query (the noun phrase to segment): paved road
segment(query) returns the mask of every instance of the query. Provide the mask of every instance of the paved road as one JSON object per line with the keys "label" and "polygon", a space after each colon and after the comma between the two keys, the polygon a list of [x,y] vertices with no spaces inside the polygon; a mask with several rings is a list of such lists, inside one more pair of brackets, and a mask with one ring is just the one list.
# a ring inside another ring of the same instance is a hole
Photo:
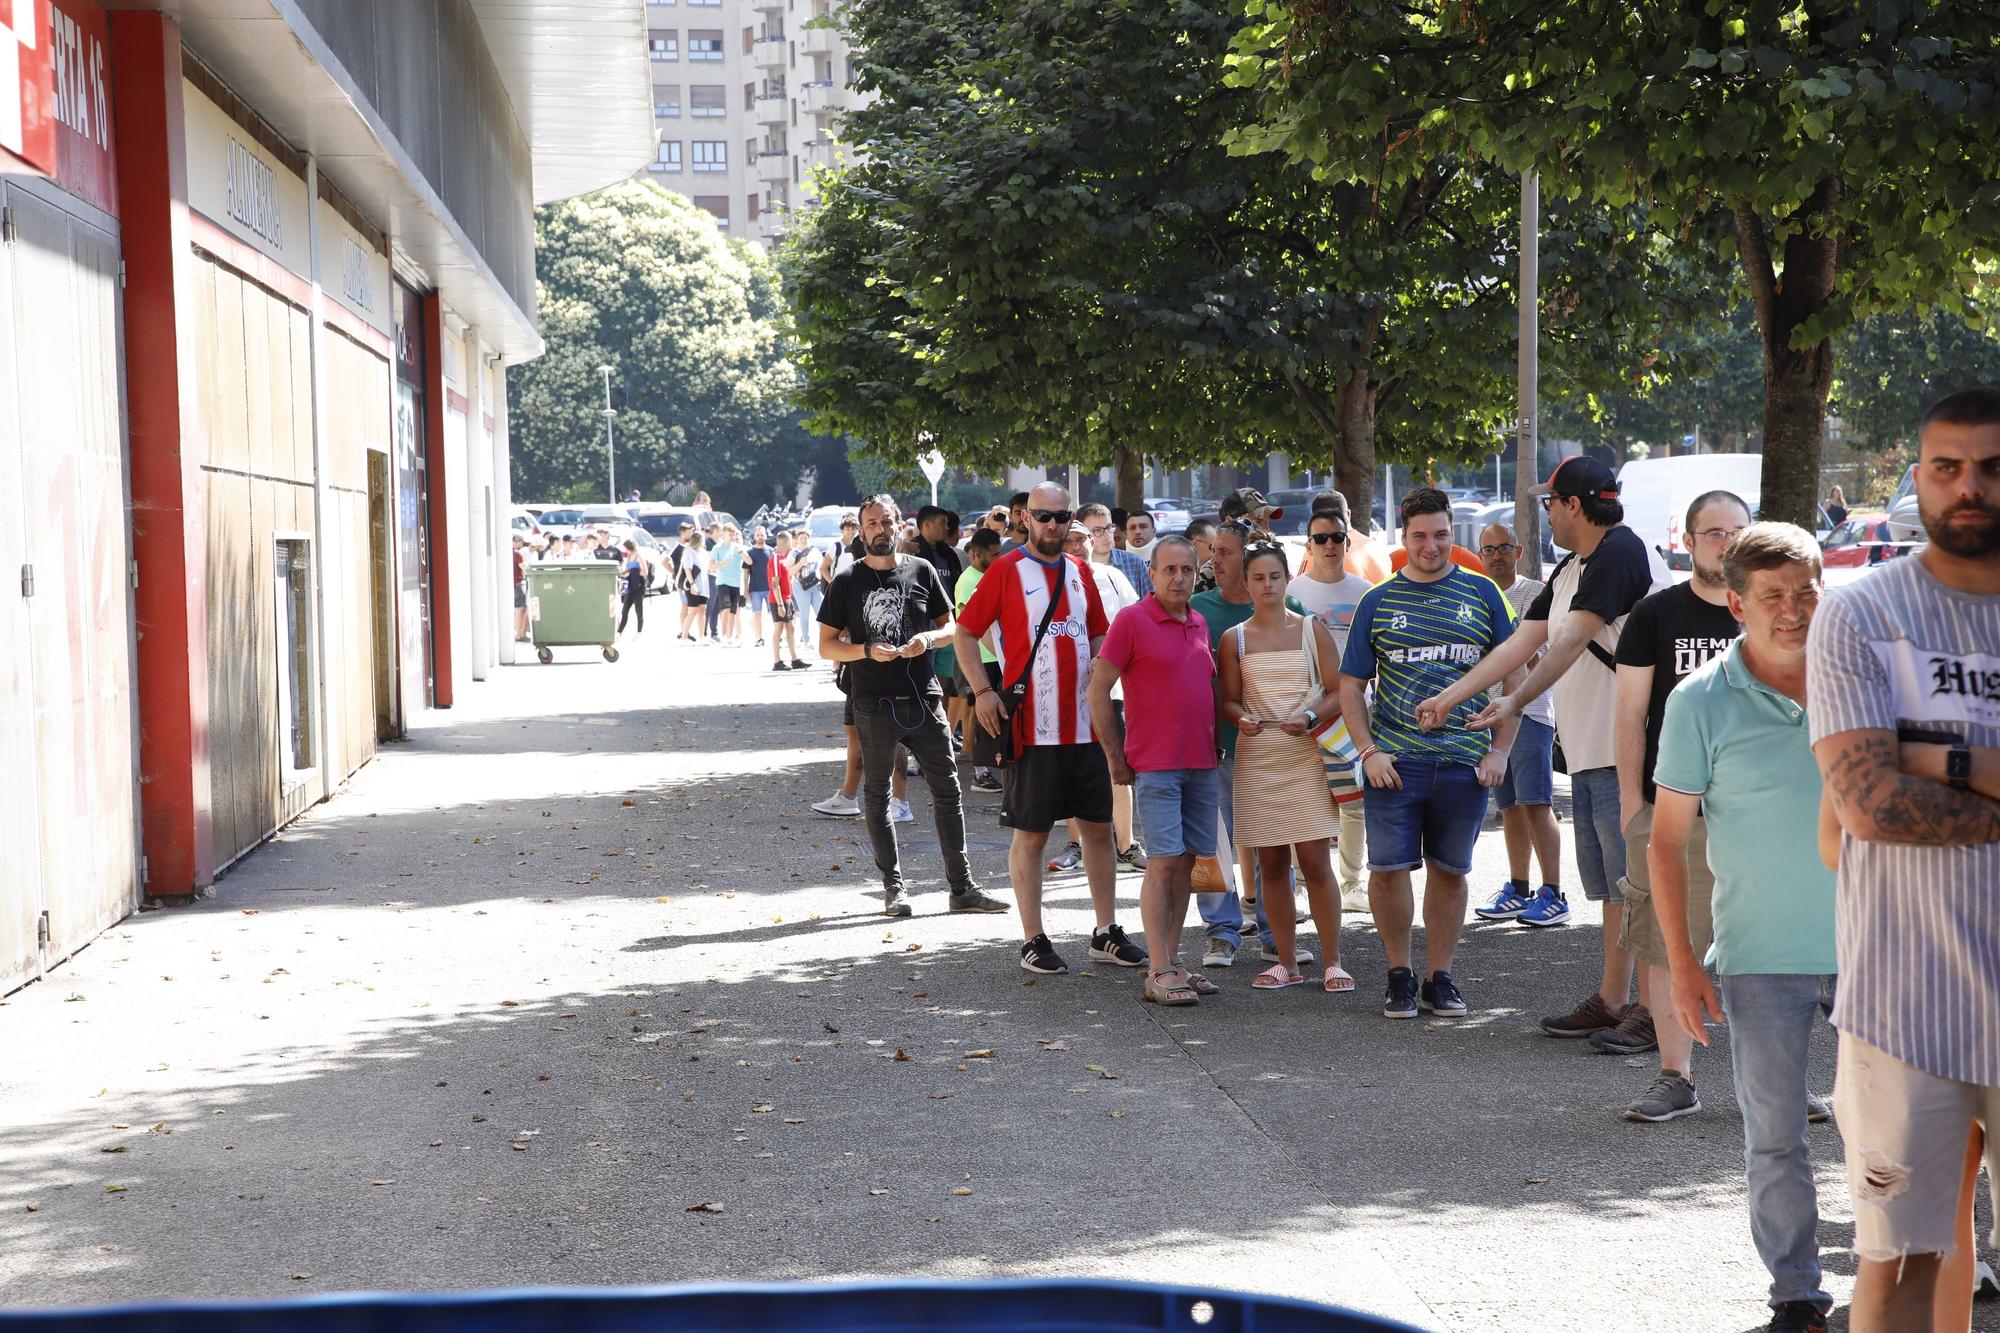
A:
{"label": "paved road", "polygon": [[[611,666],[572,652],[556,665],[508,668],[221,880],[213,901],[131,919],[0,1009],[0,1303],[92,1302],[148,1297],[279,1297],[316,1290],[900,1275],[1111,1275],[1308,1295],[1446,1330],[1761,1328],[1764,1278],[1749,1241],[1725,1044],[1701,1062],[1707,1112],[1668,1126],[1631,1126],[1615,1114],[1651,1073],[1533,1029],[1595,984],[1597,917],[1556,932],[1470,930],[1458,971],[1475,1012],[1463,1022],[1389,1024],[1376,1014],[1382,956],[1365,918],[1343,932],[1357,995],[1253,994],[1239,965],[1219,1000],[1177,1012],[1139,1004],[1137,974],[1101,967],[1038,982],[1017,971],[1013,919],[944,916],[936,861],[917,853],[920,916],[898,923],[876,916],[863,830],[804,811],[838,782],[838,699],[824,675],[771,674],[758,654],[674,645],[655,632]],[[1846,1298],[1851,1224],[1833,1126],[1815,1128],[1829,1284]],[[1053,929],[1077,966],[1090,917],[1080,879],[1052,885]],[[990,889],[1006,886],[992,797],[974,798],[975,866]],[[1502,876],[1496,834],[1481,841],[1479,886]],[[1814,1086],[1831,1087],[1832,1039],[1815,1041]],[[1122,914],[1137,929],[1136,878],[1120,879]]]}

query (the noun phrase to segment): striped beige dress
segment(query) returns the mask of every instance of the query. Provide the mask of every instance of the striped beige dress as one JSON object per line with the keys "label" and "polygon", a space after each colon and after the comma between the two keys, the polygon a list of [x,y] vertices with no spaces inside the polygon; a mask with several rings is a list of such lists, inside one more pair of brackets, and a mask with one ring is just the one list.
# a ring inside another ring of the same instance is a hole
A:
{"label": "striped beige dress", "polygon": [[[1235,844],[1245,847],[1281,846],[1338,836],[1340,821],[1328,787],[1319,745],[1311,736],[1292,736],[1269,724],[1259,735],[1239,735],[1236,749],[1233,806]],[[1243,706],[1247,715],[1268,722],[1288,716],[1309,701],[1313,693],[1310,668],[1302,648],[1247,653],[1243,625],[1234,630],[1242,680]]]}

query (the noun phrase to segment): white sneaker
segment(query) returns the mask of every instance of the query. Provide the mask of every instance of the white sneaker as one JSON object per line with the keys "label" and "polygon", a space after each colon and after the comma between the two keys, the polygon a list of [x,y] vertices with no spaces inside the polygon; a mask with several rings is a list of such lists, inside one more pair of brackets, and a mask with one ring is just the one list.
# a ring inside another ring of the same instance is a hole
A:
{"label": "white sneaker", "polygon": [[891,822],[899,824],[913,822],[914,815],[908,801],[891,796],[889,803],[889,811]]}
{"label": "white sneaker", "polygon": [[1368,893],[1365,888],[1358,887],[1342,894],[1341,901],[1344,912],[1368,914],[1372,912]]}
{"label": "white sneaker", "polygon": [[810,808],[820,814],[837,817],[860,817],[861,810],[856,796],[843,795],[837,792],[833,796],[812,804]]}
{"label": "white sneaker", "polygon": [[[1312,965],[1315,957],[1311,951],[1301,946],[1295,946],[1296,953],[1295,966],[1303,967]],[[1273,949],[1259,945],[1258,956],[1262,961],[1275,963],[1279,961],[1279,957]]]}
{"label": "white sneaker", "polygon": [[1215,968],[1232,966],[1238,948],[1224,940],[1210,939],[1202,963],[1202,967]]}

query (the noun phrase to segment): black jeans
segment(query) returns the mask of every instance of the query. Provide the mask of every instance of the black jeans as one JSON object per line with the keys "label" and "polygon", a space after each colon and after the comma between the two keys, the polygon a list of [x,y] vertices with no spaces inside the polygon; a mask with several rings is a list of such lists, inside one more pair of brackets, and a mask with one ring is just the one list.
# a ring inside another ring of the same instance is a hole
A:
{"label": "black jeans", "polygon": [[888,812],[891,780],[899,746],[916,758],[930,790],[947,879],[954,896],[976,892],[969,866],[961,792],[941,701],[935,698],[888,697],[856,693],[851,697],[862,765],[862,810],[876,865],[882,874],[885,890],[893,892],[903,887],[896,834]]}
{"label": "black jeans", "polygon": [[643,589],[636,592],[627,588],[621,599],[621,610],[617,626],[618,632],[622,633],[625,627],[628,615],[636,616],[638,631],[643,632],[645,593]]}

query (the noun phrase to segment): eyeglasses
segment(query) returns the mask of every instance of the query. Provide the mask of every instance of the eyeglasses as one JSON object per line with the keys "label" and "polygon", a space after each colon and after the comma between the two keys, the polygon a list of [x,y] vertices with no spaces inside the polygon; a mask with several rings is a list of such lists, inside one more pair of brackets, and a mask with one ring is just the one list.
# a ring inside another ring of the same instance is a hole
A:
{"label": "eyeglasses", "polygon": [[1345,532],[1339,533],[1315,533],[1310,535],[1310,540],[1314,545],[1335,544],[1345,544],[1349,538]]}
{"label": "eyeglasses", "polygon": [[1086,526],[1087,534],[1093,538],[1105,535],[1111,532],[1111,527],[1108,523],[1094,526]]}
{"label": "eyeglasses", "polygon": [[1026,511],[1035,521],[1045,524],[1051,523],[1068,524],[1073,521],[1074,515],[1073,511],[1067,509],[1061,510],[1031,509]]}
{"label": "eyeglasses", "polygon": [[1482,558],[1517,552],[1521,549],[1517,543],[1503,543],[1496,545],[1483,545],[1477,549]]}
{"label": "eyeglasses", "polygon": [[1712,543],[1726,543],[1738,535],[1744,529],[1740,528],[1711,528],[1698,531],[1692,535]]}

